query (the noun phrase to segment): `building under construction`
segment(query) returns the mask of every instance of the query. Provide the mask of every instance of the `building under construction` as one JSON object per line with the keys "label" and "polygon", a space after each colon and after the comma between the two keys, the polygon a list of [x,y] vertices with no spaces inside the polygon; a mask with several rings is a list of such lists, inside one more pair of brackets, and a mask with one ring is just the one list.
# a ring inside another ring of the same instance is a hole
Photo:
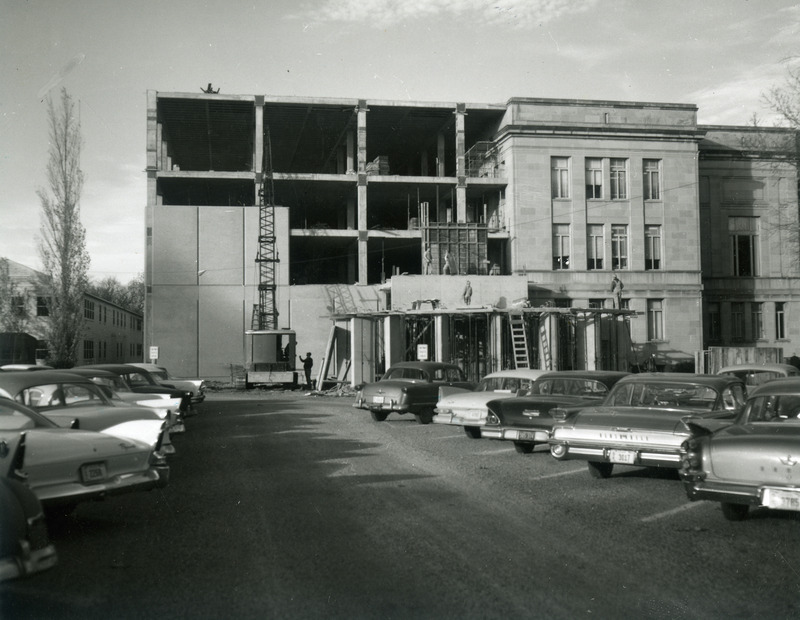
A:
{"label": "building under construction", "polygon": [[461,364],[472,378],[508,367],[635,369],[643,366],[670,369],[692,367],[697,353],[710,345],[733,343],[783,347],[789,356],[798,337],[796,324],[788,320],[798,283],[797,236],[768,243],[765,232],[776,221],[797,223],[796,172],[779,150],[787,131],[697,126],[694,105],[516,98],[501,104],[447,103],[148,92],[145,350],[157,345],[160,362],[177,374],[227,379],[235,368],[277,373],[301,367],[297,354],[313,353],[316,377],[353,384],[372,379],[392,362],[423,357]]}

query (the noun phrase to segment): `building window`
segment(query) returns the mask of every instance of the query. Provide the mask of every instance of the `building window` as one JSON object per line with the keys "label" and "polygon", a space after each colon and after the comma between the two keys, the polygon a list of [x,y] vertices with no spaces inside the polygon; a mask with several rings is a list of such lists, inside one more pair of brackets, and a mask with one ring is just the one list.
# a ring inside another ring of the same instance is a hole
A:
{"label": "building window", "polygon": [[25,296],[11,296],[11,314],[14,316],[25,316]]}
{"label": "building window", "polygon": [[647,303],[648,337],[648,341],[663,341],[664,337],[663,326],[664,328],[663,313],[663,300],[659,299],[649,299]]}
{"label": "building window", "polygon": [[721,337],[721,321],[720,306],[718,302],[710,302],[708,305],[708,337],[710,341],[719,341]]}
{"label": "building window", "polygon": [[593,224],[588,226],[587,231],[587,270],[599,270],[603,269],[604,246],[604,226],[600,224]]}
{"label": "building window", "polygon": [[776,339],[781,340],[786,339],[786,302],[775,302],[775,315],[776,335]]}
{"label": "building window", "polygon": [[755,302],[750,305],[751,330],[753,340],[764,339],[763,322],[763,304],[759,302]]}
{"label": "building window", "polygon": [[645,270],[657,270],[661,269],[661,227],[657,225],[649,225],[645,227]]}
{"label": "building window", "polygon": [[600,309],[604,308],[605,304],[605,299],[591,299],[590,298],[588,307],[591,309]]}
{"label": "building window", "polygon": [[744,327],[744,304],[741,302],[732,302],[731,305],[732,338],[735,340],[742,340],[745,338]]}
{"label": "building window", "polygon": [[552,198],[569,198],[570,194],[569,189],[569,158],[563,157],[551,157],[551,172],[552,194]]}
{"label": "building window", "polygon": [[602,165],[602,158],[588,158],[585,160],[586,170],[586,199],[600,199],[603,197],[602,192],[602,182],[603,178]]}
{"label": "building window", "polygon": [[622,200],[627,199],[627,159],[612,159],[610,161],[610,187],[612,200]]}
{"label": "building window", "polygon": [[733,275],[745,277],[758,275],[759,268],[758,263],[758,245],[759,217],[734,216],[729,218],[729,232],[731,239]]}
{"label": "building window", "polygon": [[36,309],[37,316],[49,316],[49,303],[50,301],[48,297],[37,296],[37,311]]}
{"label": "building window", "polygon": [[562,270],[569,269],[570,243],[570,226],[567,224],[557,224],[553,226],[553,270]]}
{"label": "building window", "polygon": [[95,315],[95,304],[92,300],[84,299],[84,317],[87,319],[93,320]]}
{"label": "building window", "polygon": [[627,225],[612,225],[611,232],[612,237],[611,241],[612,259],[612,270],[628,269],[628,238]]}
{"label": "building window", "polygon": [[660,179],[660,174],[661,160],[644,159],[643,164],[643,194],[645,200],[661,200]]}
{"label": "building window", "polygon": [[84,340],[83,347],[83,357],[84,361],[93,360],[94,358],[94,342],[90,340]]}

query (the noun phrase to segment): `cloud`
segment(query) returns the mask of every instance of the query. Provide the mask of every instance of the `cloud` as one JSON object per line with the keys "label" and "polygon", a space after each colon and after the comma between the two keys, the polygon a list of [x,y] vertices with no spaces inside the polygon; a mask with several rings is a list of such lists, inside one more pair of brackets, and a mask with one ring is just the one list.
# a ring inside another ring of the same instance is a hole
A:
{"label": "cloud", "polygon": [[316,22],[343,22],[366,23],[382,28],[408,21],[444,16],[472,18],[478,23],[499,24],[509,24],[518,28],[528,28],[552,21],[568,13],[584,12],[592,8],[599,0],[586,0],[578,5],[570,0],[325,0],[321,7],[315,7],[305,12],[302,18]]}

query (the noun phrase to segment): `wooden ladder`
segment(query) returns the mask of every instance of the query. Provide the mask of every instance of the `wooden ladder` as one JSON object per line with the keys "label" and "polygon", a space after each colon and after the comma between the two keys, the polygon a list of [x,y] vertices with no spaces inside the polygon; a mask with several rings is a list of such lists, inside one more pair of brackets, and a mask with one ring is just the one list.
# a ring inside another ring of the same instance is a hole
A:
{"label": "wooden ladder", "polygon": [[528,351],[528,342],[525,325],[524,316],[522,313],[509,313],[509,322],[511,333],[514,356],[515,368],[530,368],[530,363]]}

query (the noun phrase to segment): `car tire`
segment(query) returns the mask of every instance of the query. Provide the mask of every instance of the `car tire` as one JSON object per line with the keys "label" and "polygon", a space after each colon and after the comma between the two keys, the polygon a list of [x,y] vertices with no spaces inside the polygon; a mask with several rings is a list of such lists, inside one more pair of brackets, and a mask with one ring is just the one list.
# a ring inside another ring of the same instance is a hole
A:
{"label": "car tire", "polygon": [[415,415],[416,421],[420,424],[431,424],[433,416],[432,412],[424,411],[413,415]]}
{"label": "car tire", "polygon": [[480,439],[481,435],[480,428],[471,426],[465,426],[464,429],[466,436],[472,439]]}
{"label": "car tire", "polygon": [[382,422],[386,420],[388,415],[388,412],[380,411],[371,411],[371,416],[374,421],[378,422]]}
{"label": "car tire", "polygon": [[533,452],[535,444],[527,442],[523,442],[515,441],[514,446],[517,453],[522,454],[529,454]]}
{"label": "car tire", "polygon": [[726,520],[731,521],[741,521],[747,518],[749,510],[749,506],[746,504],[742,504],[722,502],[721,505],[722,513]]}
{"label": "car tire", "polygon": [[601,479],[605,479],[610,477],[613,470],[613,463],[588,461],[587,463],[589,472],[592,478]]}

